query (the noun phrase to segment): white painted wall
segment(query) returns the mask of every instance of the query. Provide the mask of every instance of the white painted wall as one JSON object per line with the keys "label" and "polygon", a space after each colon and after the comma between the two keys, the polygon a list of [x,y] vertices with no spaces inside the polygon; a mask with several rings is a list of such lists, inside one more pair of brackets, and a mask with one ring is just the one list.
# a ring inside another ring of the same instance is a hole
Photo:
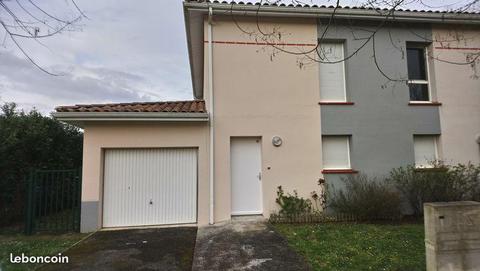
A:
{"label": "white painted wall", "polygon": [[477,61],[476,66],[466,65],[457,65],[444,62],[465,63],[470,55],[474,55],[480,51],[480,37],[478,29],[456,28],[445,26],[435,26],[433,30],[433,55],[436,60],[432,60],[435,78],[434,82],[439,102],[441,102],[440,113],[441,128],[440,147],[442,159],[451,164],[472,162],[476,164],[480,163],[480,145],[476,142],[476,138],[480,133],[480,66]]}

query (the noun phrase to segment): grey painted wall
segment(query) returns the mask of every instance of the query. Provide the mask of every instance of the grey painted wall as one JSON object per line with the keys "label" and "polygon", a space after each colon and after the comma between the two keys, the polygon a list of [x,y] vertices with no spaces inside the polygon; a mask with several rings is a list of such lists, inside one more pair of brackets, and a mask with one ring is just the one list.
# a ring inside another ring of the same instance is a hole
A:
{"label": "grey painted wall", "polygon": [[92,232],[97,230],[100,229],[100,225],[98,220],[99,214],[99,202],[97,201],[82,201],[81,204],[81,220],[80,231],[83,233]]}
{"label": "grey painted wall", "polygon": [[[323,135],[351,135],[351,162],[352,168],[369,175],[383,175],[388,173],[392,168],[414,163],[413,134],[440,134],[439,109],[434,106],[409,106],[409,90],[407,85],[402,82],[393,83],[388,81],[377,69],[374,63],[373,57],[372,40],[363,49],[345,63],[347,96],[347,100],[356,103],[352,106],[346,105],[321,105],[321,127]],[[375,43],[377,59],[384,72],[392,78],[407,78],[406,42],[425,42],[424,38],[431,39],[431,30],[429,26],[391,26],[378,31],[375,37]],[[371,34],[364,29],[373,31],[376,27],[363,23],[354,23],[355,27],[337,22],[334,26],[330,27],[325,38],[344,41],[345,56],[351,55],[365,41],[361,39]],[[341,175],[327,174],[326,178],[328,182],[338,186]],[[323,27],[318,25],[319,37],[323,32]],[[435,90],[431,89],[432,96],[435,101]],[[429,75],[433,75],[431,64]]]}

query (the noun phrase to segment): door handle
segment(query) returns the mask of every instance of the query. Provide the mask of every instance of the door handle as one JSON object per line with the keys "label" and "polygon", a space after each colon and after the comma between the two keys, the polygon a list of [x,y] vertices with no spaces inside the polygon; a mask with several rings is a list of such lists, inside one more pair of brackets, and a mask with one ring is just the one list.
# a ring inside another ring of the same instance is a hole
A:
{"label": "door handle", "polygon": [[260,182],[262,178],[262,175],[260,171],[257,176],[257,177],[259,180]]}

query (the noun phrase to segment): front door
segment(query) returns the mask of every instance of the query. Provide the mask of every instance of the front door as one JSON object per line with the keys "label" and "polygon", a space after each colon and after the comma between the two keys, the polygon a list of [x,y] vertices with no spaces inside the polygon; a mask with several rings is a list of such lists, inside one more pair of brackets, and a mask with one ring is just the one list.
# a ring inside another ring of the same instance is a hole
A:
{"label": "front door", "polygon": [[259,138],[245,137],[231,137],[231,164],[232,200],[231,205],[232,211],[232,215],[247,215],[262,214],[263,212],[262,202],[261,163],[261,142]]}

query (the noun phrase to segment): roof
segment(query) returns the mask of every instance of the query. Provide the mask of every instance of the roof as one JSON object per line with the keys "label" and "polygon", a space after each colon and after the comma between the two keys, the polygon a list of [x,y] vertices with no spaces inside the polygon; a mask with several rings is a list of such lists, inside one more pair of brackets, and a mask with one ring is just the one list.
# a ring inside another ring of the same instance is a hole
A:
{"label": "roof", "polygon": [[[332,10],[336,7],[332,5],[321,5],[311,4],[313,5],[302,3],[304,4],[299,3],[295,5],[291,3],[289,4],[274,2],[262,2],[264,3],[256,2],[233,1],[203,0],[185,0],[185,2],[194,3],[201,3],[224,4],[232,5],[255,6],[259,6],[259,5],[271,7],[284,7],[293,8],[330,9]],[[394,11],[407,12],[432,13],[441,13],[445,14],[449,13],[460,14],[475,14],[480,15],[480,13],[476,12],[459,11],[453,10],[447,11],[431,10],[403,9],[399,8]],[[340,6],[336,9],[349,9],[385,11],[391,11],[387,8],[378,8],[358,6]]]}
{"label": "roof", "polygon": [[100,104],[82,104],[71,106],[60,106],[56,108],[56,112],[157,112],[180,113],[206,113],[205,104],[204,100],[193,100],[191,101],[171,101],[149,102],[118,103]]}
{"label": "roof", "polygon": [[61,106],[56,108],[56,112],[52,113],[53,117],[58,120],[78,126],[83,128],[86,123],[97,122],[123,122],[127,121],[140,122],[208,122],[209,117],[205,107],[205,102],[202,100],[191,100],[189,101],[172,101],[150,102],[119,103],[99,104],[86,104],[70,106]]}
{"label": "roof", "polygon": [[[207,0],[185,0],[183,4],[189,57],[193,89],[193,93],[195,98],[199,99],[203,98],[204,78],[204,35],[203,31],[205,17],[207,16],[210,7],[213,15],[242,16],[248,16],[252,17],[259,16],[266,17],[299,18],[326,19],[330,18],[335,7],[333,6],[300,4],[296,5],[291,4],[287,5],[282,3],[265,3],[259,8],[260,3],[227,1]],[[480,13],[470,12],[398,9],[387,18],[391,22],[396,22],[426,24],[437,24],[480,25]],[[344,6],[336,9],[335,14],[335,19],[340,19],[374,21],[384,21],[387,14],[392,12],[388,9]]]}

